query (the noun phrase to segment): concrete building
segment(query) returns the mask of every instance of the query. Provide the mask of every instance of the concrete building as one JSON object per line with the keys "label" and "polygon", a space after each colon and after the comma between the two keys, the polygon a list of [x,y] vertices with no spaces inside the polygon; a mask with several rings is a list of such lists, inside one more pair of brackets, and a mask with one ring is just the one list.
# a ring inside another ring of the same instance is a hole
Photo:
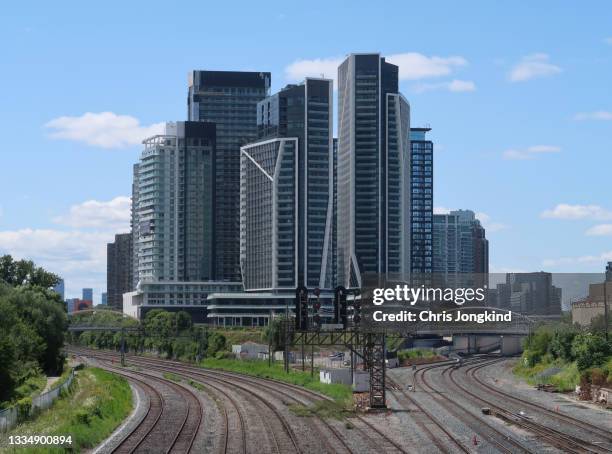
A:
{"label": "concrete building", "polygon": [[555,316],[561,314],[562,289],[552,285],[552,274],[544,272],[536,272],[532,273],[510,273],[506,274],[506,282],[497,285],[497,299],[489,301],[489,305],[509,310],[526,315]]}
{"label": "concrete building", "polygon": [[65,299],[65,284],[64,279],[59,279],[58,283],[53,287],[53,289],[60,297],[62,301]]}
{"label": "concrete building", "polygon": [[199,281],[187,282],[166,280],[168,281],[141,281],[135,291],[123,294],[123,312],[129,316],[141,319],[152,309],[162,309],[170,311],[185,311],[191,314],[194,323],[203,323],[208,322],[208,298],[211,293],[223,293],[234,294],[242,291],[242,285],[238,283],[211,281]]}
{"label": "concrete building", "polygon": [[133,246],[137,277],[133,280],[139,282],[180,281],[204,281],[213,279],[215,258],[214,200],[215,190],[215,125],[207,122],[179,122],[167,124],[165,134],[146,139],[135,176],[133,225],[135,242]]}
{"label": "concrete building", "polygon": [[588,296],[582,300],[574,302],[571,306],[572,322],[577,323],[581,326],[587,327],[591,325],[592,321],[597,317],[605,316],[605,304],[607,303],[609,318],[612,318],[612,262],[607,263],[605,275],[605,281],[601,283],[590,284]]}
{"label": "concrete building", "polygon": [[426,139],[426,135],[432,128],[410,128],[411,161],[410,210],[411,221],[409,225],[411,246],[410,251],[410,263],[413,285],[420,284],[426,285],[431,282],[431,277],[433,262],[433,142]]}
{"label": "concrete building", "polygon": [[107,295],[108,306],[120,310],[122,306],[123,294],[133,290],[133,266],[132,261],[133,257],[132,236],[131,232],[124,234],[115,234],[114,243],[107,243],[107,292],[103,295]]}
{"label": "concrete building", "polygon": [[301,85],[290,85],[259,103],[257,121],[259,140],[241,147],[240,253],[243,282],[246,291],[294,292],[296,287],[304,285],[310,288],[333,288],[333,156],[332,119],[333,89],[331,80],[307,78]]}
{"label": "concrete building", "polygon": [[410,156],[409,138],[410,120],[409,104],[398,90],[398,67],[387,62],[378,54],[350,54],[338,68],[338,179],[337,183],[338,227],[337,248],[338,284],[347,287],[361,287],[363,273],[376,273],[399,279],[408,279],[410,265],[409,218]]}
{"label": "concrete building", "polygon": [[215,155],[214,194],[215,213],[214,220],[215,238],[211,279],[236,282],[241,280],[239,255],[240,235],[240,147],[257,139],[256,117],[257,113],[257,103],[269,94],[271,76],[269,72],[203,71],[196,70],[189,73],[188,116],[189,121],[204,121],[216,124],[216,143],[217,151]]}
{"label": "concrete building", "polygon": [[432,266],[434,283],[437,285],[446,286],[453,288],[466,287],[476,288],[488,285],[488,242],[486,238],[485,231],[480,222],[475,216],[474,212],[469,210],[456,210],[446,214],[433,214],[433,261]]}
{"label": "concrete building", "polygon": [[245,359],[250,360],[259,359],[264,353],[267,357],[269,350],[269,346],[266,344],[261,344],[249,341],[242,344],[232,345],[232,351],[237,359]]}

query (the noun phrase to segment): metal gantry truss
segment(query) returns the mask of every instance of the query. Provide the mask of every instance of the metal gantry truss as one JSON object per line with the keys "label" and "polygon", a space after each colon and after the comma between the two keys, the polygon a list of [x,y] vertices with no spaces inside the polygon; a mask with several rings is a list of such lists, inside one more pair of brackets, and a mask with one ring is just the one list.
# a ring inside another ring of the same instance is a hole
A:
{"label": "metal gantry truss", "polygon": [[377,409],[386,409],[386,392],[385,387],[386,381],[385,334],[380,332],[363,332],[359,330],[341,331],[295,331],[293,338],[293,345],[300,344],[310,346],[342,346],[363,359],[365,367],[370,373],[369,380],[369,390],[370,408]]}

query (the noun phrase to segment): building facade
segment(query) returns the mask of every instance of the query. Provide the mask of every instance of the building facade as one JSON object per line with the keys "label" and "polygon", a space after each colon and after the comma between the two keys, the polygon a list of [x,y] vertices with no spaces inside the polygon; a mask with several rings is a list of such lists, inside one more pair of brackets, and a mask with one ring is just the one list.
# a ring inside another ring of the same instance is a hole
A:
{"label": "building facade", "polygon": [[[101,292],[101,302],[100,304],[104,306],[108,306],[108,296],[107,292],[103,292],[102,294]],[[122,303],[119,307],[119,310],[123,309],[122,308]]]}
{"label": "building facade", "polygon": [[410,265],[409,218],[410,157],[409,138],[410,118],[409,105],[398,89],[398,67],[387,62],[378,54],[350,54],[338,68],[338,179],[337,183],[338,225],[337,250],[338,284],[347,287],[361,287],[363,273],[383,274],[394,279],[405,280],[409,278]]}
{"label": "building facade", "polygon": [[93,302],[93,289],[91,288],[83,288],[82,291],[82,300],[84,301],[88,301]]}
{"label": "building facade", "polygon": [[122,294],[133,290],[133,278],[132,274],[133,270],[132,260],[133,256],[132,237],[131,233],[115,235],[114,243],[107,243],[107,304],[112,307],[120,310],[122,306]]}
{"label": "building facade", "polygon": [[207,122],[179,122],[166,124],[166,133],[146,139],[135,176],[133,225],[135,242],[133,246],[136,265],[136,282],[172,281],[204,281],[213,279],[215,258],[215,211],[214,207],[215,185],[215,125]]}
{"label": "building facade", "polygon": [[245,291],[294,291],[296,287],[304,285],[310,288],[331,288],[333,284],[333,130],[332,120],[333,89],[331,80],[307,78],[301,85],[290,85],[259,103],[257,121],[259,140],[241,147],[240,251],[241,267]]}
{"label": "building facade", "polygon": [[485,230],[475,216],[474,212],[469,210],[456,210],[446,214],[433,214],[433,248],[432,267],[434,284],[453,288],[466,287],[474,288],[488,286],[488,241],[485,234]]}
{"label": "building facade", "polygon": [[410,248],[410,265],[413,284],[428,284],[431,280],[433,261],[433,142],[426,139],[426,134],[432,128],[410,128],[411,167],[410,204],[410,211],[411,221],[409,226],[411,247]]}
{"label": "building facade", "polygon": [[269,72],[201,71],[192,71],[189,75],[188,110],[188,120],[212,122],[216,124],[215,187],[215,209],[214,226],[216,234],[214,246],[214,258],[212,278],[221,281],[240,281],[239,239],[240,193],[240,147],[245,144],[251,142],[257,138],[256,118],[257,114],[257,103],[269,94],[271,76]]}

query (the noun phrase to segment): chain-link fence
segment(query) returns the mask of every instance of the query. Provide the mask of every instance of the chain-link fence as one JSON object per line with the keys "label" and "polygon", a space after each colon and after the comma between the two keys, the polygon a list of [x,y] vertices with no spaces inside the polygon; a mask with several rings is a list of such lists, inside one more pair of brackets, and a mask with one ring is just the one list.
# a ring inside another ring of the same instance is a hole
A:
{"label": "chain-link fence", "polygon": [[32,399],[31,405],[17,405],[4,410],[0,412],[0,432],[5,432],[13,428],[20,422],[41,411],[50,407],[54,401],[62,392],[70,387],[73,381],[75,373],[74,369],[72,369],[67,379],[59,386],[37,396]]}

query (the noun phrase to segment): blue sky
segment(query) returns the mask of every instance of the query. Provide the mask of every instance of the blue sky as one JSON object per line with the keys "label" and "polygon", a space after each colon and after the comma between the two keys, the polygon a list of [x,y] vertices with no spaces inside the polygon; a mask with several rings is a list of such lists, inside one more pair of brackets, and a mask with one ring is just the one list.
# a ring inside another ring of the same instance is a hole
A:
{"label": "blue sky", "polygon": [[161,121],[186,119],[187,72],[191,69],[259,70],[272,71],[273,91],[308,74],[335,77],[336,62],[349,52],[378,51],[400,65],[402,91],[412,105],[412,125],[430,125],[435,146],[435,206],[441,209],[466,208],[479,212],[490,240],[491,271],[528,270],[599,272],[612,256],[612,198],[609,191],[612,159],[612,5],[607,1],[421,2],[406,1],[214,2],[58,2],[24,2],[5,4],[0,39],[2,77],[0,123],[3,140],[0,165],[0,252],[33,259],[65,277],[68,296],[78,296],[81,287],[95,287],[97,299],[105,284],[105,245],[115,231],[127,230],[132,164],[138,159],[140,139],[159,128]]}

